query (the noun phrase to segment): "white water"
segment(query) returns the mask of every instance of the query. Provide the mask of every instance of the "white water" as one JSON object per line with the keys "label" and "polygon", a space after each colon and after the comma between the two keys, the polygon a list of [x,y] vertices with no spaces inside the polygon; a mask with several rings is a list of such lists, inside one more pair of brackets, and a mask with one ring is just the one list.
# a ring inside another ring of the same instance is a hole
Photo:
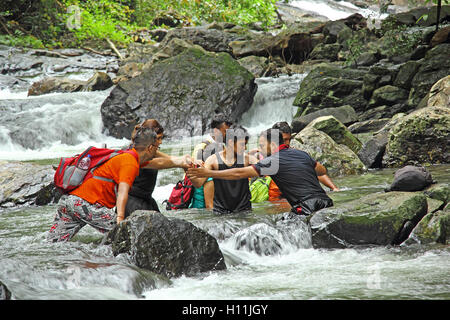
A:
{"label": "white water", "polygon": [[389,15],[385,14],[380,14],[378,11],[370,9],[363,9],[356,6],[349,2],[343,1],[335,2],[323,0],[310,1],[302,0],[300,1],[290,1],[288,4],[294,7],[326,17],[330,20],[337,20],[346,18],[351,15],[355,13],[359,13],[365,17],[365,18],[382,19],[386,18]]}

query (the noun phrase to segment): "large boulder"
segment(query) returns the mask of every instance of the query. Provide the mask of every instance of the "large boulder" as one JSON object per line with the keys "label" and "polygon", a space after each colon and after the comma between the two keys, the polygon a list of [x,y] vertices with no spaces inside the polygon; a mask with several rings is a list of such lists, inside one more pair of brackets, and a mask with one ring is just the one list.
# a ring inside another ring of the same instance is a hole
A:
{"label": "large boulder", "polygon": [[345,125],[333,116],[324,116],[313,120],[307,127],[312,127],[325,133],[333,139],[336,143],[345,145],[351,149],[355,154],[360,150],[362,145],[360,141],[349,131]]}
{"label": "large boulder", "polygon": [[221,112],[229,116],[231,120],[237,122],[243,113],[251,107],[257,87],[254,80],[254,76],[236,61],[227,53],[213,53],[192,47],[175,56],[153,64],[150,68],[143,70],[141,74],[127,81],[120,82],[112,91],[101,107],[101,112],[103,123],[108,134],[118,138],[130,138],[132,130],[136,124],[147,118],[156,118],[165,129],[165,133],[171,136],[183,137],[203,134],[212,117],[216,112]]}
{"label": "large boulder", "polygon": [[356,200],[331,208],[326,208],[315,213],[310,220],[311,225],[313,246],[317,248],[340,248],[358,245],[397,245],[406,240],[413,228],[427,213],[428,207],[427,198],[423,193],[400,192],[392,192],[390,193],[377,193],[368,195]]}
{"label": "large boulder", "polygon": [[60,195],[56,190],[53,184],[53,179],[54,171],[50,165],[40,165],[22,162],[0,162],[0,208],[12,207],[22,205],[44,205],[51,202],[55,202],[59,199]]}
{"label": "large boulder", "polygon": [[418,164],[429,164],[450,163],[450,155],[448,151],[448,147],[450,139],[450,109],[443,107],[428,107],[416,111],[400,119],[398,123],[390,129],[388,142],[383,159],[383,164],[388,167],[400,167],[409,164],[413,165]]}
{"label": "large boulder", "polygon": [[226,269],[223,255],[215,238],[203,230],[184,220],[176,218],[169,218],[158,212],[152,211],[135,211],[133,214],[108,233],[107,238],[112,245],[112,250],[114,255],[125,253],[129,255],[131,261],[137,266],[168,277],[191,276],[204,272]]}
{"label": "large boulder", "polygon": [[326,108],[339,107],[345,105],[349,105],[353,107],[357,113],[365,110],[367,102],[362,95],[363,78],[366,71],[351,69],[344,69],[336,65],[322,63],[316,66],[305,78],[301,83],[299,90],[295,99],[293,105],[300,107],[296,115],[301,116]]}
{"label": "large boulder", "polygon": [[364,172],[366,169],[364,165],[355,153],[348,147],[344,145],[336,143],[332,138],[325,133],[312,127],[307,127],[295,136],[291,144],[292,147],[306,152],[326,167],[330,176],[335,176],[357,174]]}

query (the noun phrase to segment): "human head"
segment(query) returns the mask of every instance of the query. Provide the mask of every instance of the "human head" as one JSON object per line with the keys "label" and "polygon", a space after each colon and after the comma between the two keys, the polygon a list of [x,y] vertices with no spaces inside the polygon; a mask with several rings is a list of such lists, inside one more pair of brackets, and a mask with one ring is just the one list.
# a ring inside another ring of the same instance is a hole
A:
{"label": "human head", "polygon": [[135,127],[132,136],[132,145],[136,150],[138,152],[141,164],[154,158],[159,146],[158,141],[158,131],[161,131],[157,126],[153,127],[146,125],[140,125]]}
{"label": "human head", "polygon": [[210,127],[212,131],[212,135],[215,141],[218,142],[223,142],[224,138],[226,134],[226,130],[230,128],[231,127],[233,123],[222,113],[217,113],[213,118],[211,122]]}
{"label": "human head", "polygon": [[280,145],[284,143],[283,137],[281,131],[282,130],[270,128],[260,133],[258,144],[259,142],[259,149],[264,156],[269,156],[277,150]]}
{"label": "human head", "polygon": [[233,124],[230,128],[226,130],[226,144],[227,148],[233,148],[234,154],[241,155],[245,152],[246,146],[250,137],[248,131],[243,127],[239,125],[235,124]]}
{"label": "human head", "polygon": [[136,135],[137,130],[140,128],[147,128],[152,129],[156,132],[157,136],[157,138],[155,144],[158,149],[160,145],[161,144],[164,137],[164,128],[160,125],[158,121],[154,119],[146,119],[148,120],[144,120],[141,124],[136,125],[132,133],[131,138],[132,143],[133,143]]}
{"label": "human head", "polygon": [[288,123],[284,121],[282,122],[278,122],[273,125],[272,128],[280,130],[281,133],[283,137],[283,143],[287,145],[288,146],[290,145],[290,141],[292,136],[292,130]]}

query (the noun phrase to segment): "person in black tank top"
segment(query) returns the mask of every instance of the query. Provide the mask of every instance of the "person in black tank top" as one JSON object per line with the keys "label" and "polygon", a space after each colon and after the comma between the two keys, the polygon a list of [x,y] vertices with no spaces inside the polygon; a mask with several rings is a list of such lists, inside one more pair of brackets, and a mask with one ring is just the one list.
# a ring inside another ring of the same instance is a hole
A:
{"label": "person in black tank top", "polygon": [[[249,188],[249,180],[246,178],[238,180],[231,180],[213,179],[214,183],[214,204],[213,211],[219,213],[230,213],[251,210],[251,194]],[[244,163],[238,163],[237,160],[231,167],[225,164],[220,154],[217,154],[218,170],[224,170],[234,168],[240,168],[244,167]]]}
{"label": "person in black tank top", "polygon": [[[238,125],[232,125],[226,132],[225,145],[225,149],[222,151],[210,156],[206,161],[204,167],[210,170],[220,171],[232,168],[242,168],[257,162],[257,158],[247,155],[245,151],[249,136],[246,129]],[[230,180],[214,179],[214,192],[213,211],[220,214],[233,213],[251,210],[251,194],[249,188],[249,182],[248,178],[244,178],[231,181]],[[194,187],[199,188],[206,180],[206,178],[201,178],[197,179],[191,179]]]}

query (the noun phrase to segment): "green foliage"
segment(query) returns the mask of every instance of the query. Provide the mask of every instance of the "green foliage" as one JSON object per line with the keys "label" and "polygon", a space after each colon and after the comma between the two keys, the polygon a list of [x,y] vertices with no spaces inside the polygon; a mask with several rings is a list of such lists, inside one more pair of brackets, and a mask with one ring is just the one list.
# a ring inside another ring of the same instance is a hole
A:
{"label": "green foliage", "polygon": [[[6,34],[1,38],[2,43],[9,43],[17,45],[54,47],[69,46],[81,46],[86,43],[96,42],[105,45],[105,40],[109,39],[119,46],[128,44],[132,39],[133,32],[142,27],[149,28],[160,27],[153,25],[156,17],[173,17],[174,25],[198,25],[215,21],[230,22],[239,25],[245,25],[257,22],[261,23],[264,28],[276,23],[275,0],[57,0],[2,0],[0,4],[0,22],[4,22],[5,27],[0,26],[0,33]],[[23,34],[17,35],[15,30],[20,30]],[[69,11],[75,7],[78,11]],[[70,23],[76,21],[75,27]]]}
{"label": "green foliage", "polygon": [[9,46],[22,47],[28,47],[37,49],[40,48],[44,48],[42,41],[33,36],[25,35],[20,35],[16,34],[16,36],[6,35],[1,35],[0,33],[0,44]]}
{"label": "green foliage", "polygon": [[178,0],[136,0],[136,7],[134,15],[139,26],[150,27],[153,20],[158,16],[165,13],[171,13],[184,18],[186,24],[198,25],[204,22],[210,22],[217,21],[230,22],[239,25],[243,25],[255,22],[260,22],[266,27],[274,23],[276,18],[275,7],[276,0]]}

